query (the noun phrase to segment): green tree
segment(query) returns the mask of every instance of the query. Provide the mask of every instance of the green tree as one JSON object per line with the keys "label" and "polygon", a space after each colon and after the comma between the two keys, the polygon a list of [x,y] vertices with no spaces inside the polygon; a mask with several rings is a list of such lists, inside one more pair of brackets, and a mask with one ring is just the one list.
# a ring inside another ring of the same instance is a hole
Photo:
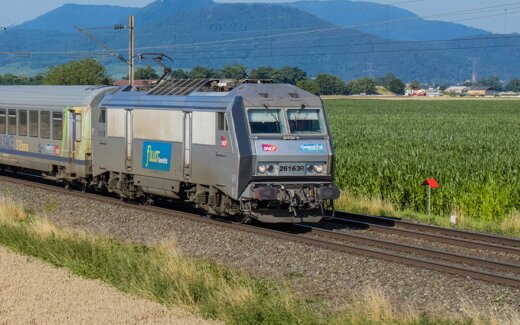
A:
{"label": "green tree", "polygon": [[296,86],[304,90],[313,94],[319,95],[320,93],[320,88],[316,82],[313,80],[307,79],[305,80],[301,80],[297,82]]}
{"label": "green tree", "polygon": [[275,69],[271,67],[259,67],[256,69],[254,69],[250,71],[249,76],[250,78],[255,79],[274,79],[274,74],[275,76],[276,69]]}
{"label": "green tree", "polygon": [[280,69],[279,69],[274,72],[273,79],[278,83],[285,83],[295,85],[299,81],[304,80],[308,77],[307,76],[306,72],[296,67],[284,67]]}
{"label": "green tree", "polygon": [[84,60],[71,61],[71,62],[54,67],[50,67],[44,75],[43,80],[44,84],[51,85],[106,85],[112,82],[111,78],[107,74],[105,67],[100,63],[93,59],[82,59]]}
{"label": "green tree", "polygon": [[219,74],[216,70],[200,66],[197,66],[190,71],[188,75],[190,79],[197,79],[216,78],[220,78]]}
{"label": "green tree", "polygon": [[43,83],[43,75],[39,74],[33,77],[21,76],[16,75],[12,74],[6,74],[4,75],[0,75],[0,85],[39,85]]}
{"label": "green tree", "polygon": [[187,79],[189,78],[189,74],[185,71],[181,69],[175,69],[177,70],[173,70],[170,74],[171,78],[176,79]]}
{"label": "green tree", "polygon": [[160,77],[159,76],[154,68],[149,64],[144,68],[140,66],[136,71],[133,77],[137,80],[150,80],[157,79]]}
{"label": "green tree", "polygon": [[382,86],[387,87],[390,82],[395,79],[396,79],[396,76],[392,73],[389,72],[384,75],[384,76],[376,78],[375,79],[374,81],[376,86]]}
{"label": "green tree", "polygon": [[391,80],[387,86],[387,89],[396,94],[403,94],[405,89],[405,85],[400,79],[394,78],[396,79]]}
{"label": "green tree", "polygon": [[335,76],[327,74],[320,74],[316,76],[315,82],[319,88],[319,95],[330,95],[345,94],[345,83],[339,78]]}
{"label": "green tree", "polygon": [[220,72],[221,77],[231,79],[241,80],[242,79],[247,78],[248,74],[247,75],[247,70],[244,65],[239,64],[237,64],[233,66],[229,65],[226,65]]}
{"label": "green tree", "polygon": [[370,94],[368,95],[376,94],[376,86],[374,81],[370,78],[360,78],[362,79],[353,80],[348,84],[347,89],[349,94]]}
{"label": "green tree", "polygon": [[417,80],[413,80],[411,86],[411,87],[413,90],[417,90],[420,89],[420,84]]}
{"label": "green tree", "polygon": [[520,92],[520,79],[512,79],[507,83],[506,88],[507,91]]}
{"label": "green tree", "polygon": [[503,89],[503,84],[499,77],[497,76],[490,76],[490,77],[479,80],[480,81],[476,84],[479,86],[483,86],[492,87],[499,91]]}

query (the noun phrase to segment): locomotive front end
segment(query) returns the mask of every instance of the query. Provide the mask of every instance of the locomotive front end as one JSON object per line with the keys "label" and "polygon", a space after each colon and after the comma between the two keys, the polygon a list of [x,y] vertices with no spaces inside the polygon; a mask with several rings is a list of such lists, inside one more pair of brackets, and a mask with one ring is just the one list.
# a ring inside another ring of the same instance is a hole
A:
{"label": "locomotive front end", "polygon": [[334,153],[326,117],[321,100],[314,95],[293,93],[287,95],[293,100],[287,100],[281,97],[275,98],[261,106],[245,106],[250,143],[253,151],[251,182],[241,197],[241,210],[253,218],[269,223],[317,222],[333,213],[335,200],[339,198],[340,191],[333,185]]}

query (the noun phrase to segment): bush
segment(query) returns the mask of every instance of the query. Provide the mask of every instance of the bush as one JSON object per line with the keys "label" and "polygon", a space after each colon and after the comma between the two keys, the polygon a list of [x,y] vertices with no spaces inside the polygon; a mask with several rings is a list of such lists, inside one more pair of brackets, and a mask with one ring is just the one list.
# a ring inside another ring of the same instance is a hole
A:
{"label": "bush", "polygon": [[366,94],[371,95],[376,94],[376,86],[374,81],[370,78],[362,78],[360,79],[351,81],[348,85],[347,88],[349,94],[353,95],[362,94]]}
{"label": "bush", "polygon": [[84,59],[82,60],[74,61],[55,67],[51,67],[44,75],[44,84],[51,85],[108,85],[112,83],[111,79],[107,74],[105,67],[100,63],[93,59]]}

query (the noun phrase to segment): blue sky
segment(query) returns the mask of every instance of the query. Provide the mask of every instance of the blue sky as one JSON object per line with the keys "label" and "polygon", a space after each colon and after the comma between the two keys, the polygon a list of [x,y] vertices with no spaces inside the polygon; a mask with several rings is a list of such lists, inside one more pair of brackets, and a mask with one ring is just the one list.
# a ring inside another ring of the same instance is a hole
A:
{"label": "blue sky", "polygon": [[[492,31],[498,33],[503,33],[506,29],[507,24],[507,31],[520,33],[520,1],[504,0],[497,0],[493,1],[485,0],[422,0],[414,1],[392,0],[365,0],[385,4],[390,4],[402,2],[407,2],[398,6],[412,11],[421,16],[426,16],[464,10],[501,5],[506,5],[506,6],[494,9],[489,9],[484,12],[468,13],[450,16],[446,16],[443,20],[450,21],[459,21],[464,24]],[[0,10],[0,26],[8,26],[12,24],[18,24],[36,17],[48,11],[67,3],[100,4],[141,7],[153,1],[150,0],[44,0],[2,0]],[[285,2],[278,0],[218,0],[215,2]],[[494,17],[480,18],[478,17],[494,15]],[[505,11],[506,7],[508,12],[506,17]],[[434,19],[442,19],[438,17]]]}

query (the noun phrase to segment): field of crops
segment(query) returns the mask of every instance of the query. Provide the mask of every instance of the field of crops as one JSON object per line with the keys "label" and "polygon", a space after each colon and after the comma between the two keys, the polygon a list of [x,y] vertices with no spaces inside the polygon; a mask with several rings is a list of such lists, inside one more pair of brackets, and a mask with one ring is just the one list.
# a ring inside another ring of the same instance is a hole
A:
{"label": "field of crops", "polygon": [[391,202],[397,209],[408,209],[423,213],[426,209],[426,194],[421,182],[430,177],[437,179],[441,187],[432,192],[432,213],[439,215],[448,215],[455,209],[470,217],[481,220],[500,221],[507,215],[520,210],[520,101],[501,101],[455,100],[451,101],[385,100],[330,100],[325,103],[327,107],[337,155],[336,164],[337,168],[336,182],[342,189],[361,197],[375,197]]}

